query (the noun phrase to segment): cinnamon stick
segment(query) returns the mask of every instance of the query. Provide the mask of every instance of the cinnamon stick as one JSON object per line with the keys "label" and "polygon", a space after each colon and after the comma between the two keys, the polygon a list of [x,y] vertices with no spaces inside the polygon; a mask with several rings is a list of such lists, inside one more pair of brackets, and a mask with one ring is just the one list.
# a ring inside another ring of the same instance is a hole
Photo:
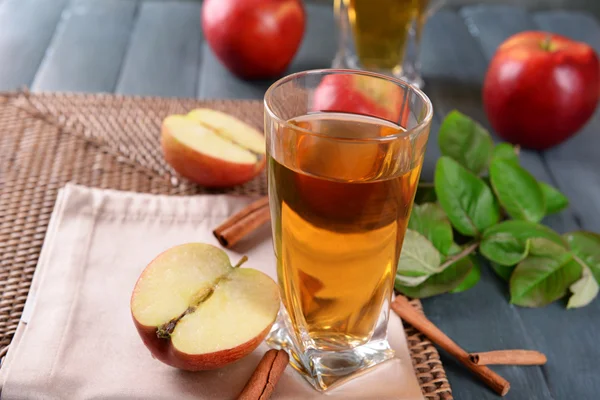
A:
{"label": "cinnamon stick", "polygon": [[499,375],[485,366],[474,364],[470,359],[468,353],[454,342],[422,314],[417,311],[413,308],[405,297],[398,295],[392,303],[391,308],[397,314],[405,321],[410,324],[425,335],[433,342],[446,351],[454,357],[494,391],[502,396],[506,395],[510,388],[510,383]]}
{"label": "cinnamon stick", "polygon": [[500,350],[496,351],[482,352],[468,354],[472,363],[479,365],[544,365],[547,361],[546,356],[541,352],[530,350]]}
{"label": "cinnamon stick", "polygon": [[240,394],[237,400],[265,400],[269,399],[274,390],[277,383],[289,362],[289,355],[283,350],[278,350],[272,349],[267,351],[259,363],[253,374]]}
{"label": "cinnamon stick", "polygon": [[240,240],[258,228],[270,219],[268,197],[265,196],[252,203],[240,211],[229,218],[215,229],[213,233],[221,245],[227,248],[231,248]]}

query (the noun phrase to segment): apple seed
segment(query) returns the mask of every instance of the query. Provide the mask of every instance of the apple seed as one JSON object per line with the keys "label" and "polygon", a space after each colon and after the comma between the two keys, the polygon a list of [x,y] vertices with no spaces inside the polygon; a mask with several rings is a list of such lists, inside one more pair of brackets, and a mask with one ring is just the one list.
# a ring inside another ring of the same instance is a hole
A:
{"label": "apple seed", "polygon": [[[169,339],[177,324],[183,317],[196,311],[199,306],[211,297],[219,283],[222,281],[227,280],[228,276],[231,272],[231,271],[216,279],[212,286],[206,289],[199,294],[195,296],[194,305],[190,306],[180,315],[172,319],[168,322],[158,327],[156,334],[159,339]],[[243,256],[233,268],[234,269],[239,267],[248,260],[248,256]]]}

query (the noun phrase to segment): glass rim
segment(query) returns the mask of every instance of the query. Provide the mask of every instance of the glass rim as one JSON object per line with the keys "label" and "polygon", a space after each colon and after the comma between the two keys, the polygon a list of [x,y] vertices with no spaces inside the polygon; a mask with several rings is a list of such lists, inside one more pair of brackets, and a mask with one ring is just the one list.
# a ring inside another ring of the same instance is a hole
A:
{"label": "glass rim", "polygon": [[[386,142],[401,138],[408,137],[420,131],[431,122],[433,115],[433,107],[431,101],[427,95],[417,87],[401,79],[374,72],[353,69],[349,69],[327,68],[329,69],[317,69],[301,71],[284,76],[271,84],[265,93],[263,100],[264,107],[270,117],[287,128],[310,135],[343,141],[362,142]],[[411,128],[396,134],[378,137],[364,138],[348,138],[334,137],[327,135],[294,125],[278,116],[272,109],[269,99],[276,88],[299,77],[309,75],[329,75],[332,74],[341,74],[358,75],[387,80],[397,85],[411,90],[419,96],[427,109],[427,113],[421,122]]]}

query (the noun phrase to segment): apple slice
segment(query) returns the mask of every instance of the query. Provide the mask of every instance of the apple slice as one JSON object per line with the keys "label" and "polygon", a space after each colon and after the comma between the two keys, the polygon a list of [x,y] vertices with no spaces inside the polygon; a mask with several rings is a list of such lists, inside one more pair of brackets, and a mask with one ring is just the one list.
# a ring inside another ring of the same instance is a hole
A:
{"label": "apple slice", "polygon": [[177,368],[194,371],[219,368],[236,361],[253,351],[267,335],[278,313],[280,302],[278,286],[270,277],[257,270],[239,267],[245,260],[240,261],[236,266],[232,266],[226,253],[214,246],[200,243],[191,243],[174,247],[160,254],[143,271],[134,288],[131,300],[131,311],[135,325],[143,341],[154,357],[167,364]]}
{"label": "apple slice", "polygon": [[205,108],[201,108],[190,111],[187,116],[191,119],[200,123],[217,132],[224,137],[237,144],[257,154],[266,154],[266,149],[264,136],[258,131],[242,121],[232,116],[215,110]]}
{"label": "apple slice", "polygon": [[[259,174],[265,166],[265,158],[262,154],[258,155],[246,148],[233,142],[224,133],[226,129],[218,131],[199,123],[195,119],[182,115],[170,115],[163,121],[161,133],[161,143],[165,160],[181,175],[195,182],[208,187],[229,187],[247,182]],[[256,131],[252,130],[247,131],[239,130],[233,136],[238,136],[242,138],[247,134],[252,137]],[[264,138],[262,141],[264,150]]]}

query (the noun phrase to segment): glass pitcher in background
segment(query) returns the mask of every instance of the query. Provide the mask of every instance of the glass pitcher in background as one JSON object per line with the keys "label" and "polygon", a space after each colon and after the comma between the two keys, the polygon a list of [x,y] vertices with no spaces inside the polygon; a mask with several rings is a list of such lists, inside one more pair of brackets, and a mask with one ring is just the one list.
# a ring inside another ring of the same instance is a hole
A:
{"label": "glass pitcher in background", "polygon": [[339,37],[338,52],[333,63],[333,68],[347,68],[368,70],[385,74],[400,78],[418,87],[422,87],[423,83],[420,73],[419,54],[423,27],[427,18],[443,4],[444,0],[334,0],[334,6],[336,21],[338,25]]}

